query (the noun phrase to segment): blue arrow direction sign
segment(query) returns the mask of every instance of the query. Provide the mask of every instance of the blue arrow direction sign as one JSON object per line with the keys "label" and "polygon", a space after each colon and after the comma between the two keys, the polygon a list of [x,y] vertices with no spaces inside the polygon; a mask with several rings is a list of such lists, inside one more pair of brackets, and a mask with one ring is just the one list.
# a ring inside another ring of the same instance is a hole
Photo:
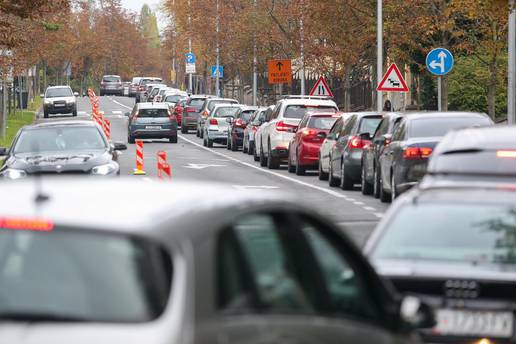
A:
{"label": "blue arrow direction sign", "polygon": [[192,64],[196,62],[196,55],[192,53],[187,53],[186,55],[185,53],[186,61],[187,63],[191,63]]}
{"label": "blue arrow direction sign", "polygon": [[454,63],[454,58],[450,51],[444,48],[437,48],[428,53],[426,60],[426,67],[432,74],[440,76],[448,74],[452,70]]}
{"label": "blue arrow direction sign", "polygon": [[[216,73],[216,66],[211,66],[211,76],[212,78],[216,78],[217,74]],[[223,78],[224,76],[224,69],[222,65],[219,65],[219,78]]]}

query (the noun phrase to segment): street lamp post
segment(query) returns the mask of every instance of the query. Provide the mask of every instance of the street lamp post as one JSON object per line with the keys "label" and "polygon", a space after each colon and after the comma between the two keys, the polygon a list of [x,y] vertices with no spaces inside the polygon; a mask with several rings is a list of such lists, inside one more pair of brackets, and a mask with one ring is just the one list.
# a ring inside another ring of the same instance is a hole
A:
{"label": "street lamp post", "polygon": [[217,34],[216,41],[216,67],[215,71],[216,79],[216,96],[220,98],[220,87],[219,83],[220,79],[220,73],[219,69],[220,61],[220,56],[219,35],[219,19],[220,21],[219,14],[219,0],[217,0],[216,5],[216,36]]}
{"label": "street lamp post", "polygon": [[[253,92],[252,96],[253,106],[257,106],[257,50],[256,33],[253,33]],[[253,2],[255,15],[254,14],[255,21],[256,23],[257,7],[257,0],[253,0],[255,1]],[[256,29],[256,24],[255,27]]]}
{"label": "street lamp post", "polygon": [[511,125],[515,123],[516,106],[515,99],[516,65],[516,12],[514,6],[515,5],[514,0],[509,0],[510,10],[508,22],[508,88],[507,92],[508,98],[508,107],[507,116],[508,124]]}
{"label": "street lamp post", "polygon": [[[188,4],[189,12],[188,17],[189,37],[188,41],[189,49],[189,53],[191,54],[192,52],[191,28],[191,2],[192,1],[188,0]],[[189,84],[188,87],[189,93],[193,93],[193,77],[191,73],[188,74],[189,79],[188,80]]]}
{"label": "street lamp post", "polygon": [[[383,16],[382,12],[383,12],[382,0],[377,0],[377,83],[379,83],[383,76]],[[381,91],[377,91],[377,111],[380,112],[383,110],[383,99]]]}

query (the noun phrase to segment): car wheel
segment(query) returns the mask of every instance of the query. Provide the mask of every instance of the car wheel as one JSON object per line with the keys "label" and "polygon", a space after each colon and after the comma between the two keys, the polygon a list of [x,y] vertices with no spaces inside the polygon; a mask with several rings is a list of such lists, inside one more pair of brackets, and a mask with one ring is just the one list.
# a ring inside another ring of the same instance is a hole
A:
{"label": "car wheel", "polygon": [[296,170],[296,166],[292,164],[292,163],[291,159],[290,154],[289,154],[287,166],[287,169],[289,173],[294,173]]}
{"label": "car wheel", "polygon": [[49,118],[49,116],[48,112],[44,111],[43,117],[45,118]]}
{"label": "car wheel", "polygon": [[230,142],[231,140],[231,151],[237,151],[238,149],[238,145],[236,141],[236,140],[231,139]]}
{"label": "car wheel", "polygon": [[306,170],[305,167],[301,166],[300,163],[299,156],[296,152],[296,162],[295,171],[296,175],[300,176],[305,175]]}
{"label": "car wheel", "polygon": [[322,181],[328,180],[328,173],[324,172],[322,169],[322,163],[319,157],[318,166],[318,179]]}
{"label": "car wheel", "polygon": [[231,150],[232,147],[231,146],[232,141],[229,139],[229,135],[228,138],[226,140],[226,146],[227,150]]}
{"label": "car wheel", "polygon": [[196,129],[196,137],[200,137],[200,134],[198,129]]}
{"label": "car wheel", "polygon": [[340,181],[336,178],[334,177],[332,164],[331,161],[331,156],[330,158],[329,169],[329,173],[328,182],[330,187],[334,187],[338,186]]}
{"label": "car wheel", "polygon": [[242,145],[242,152],[245,154],[247,154],[249,150],[248,148],[248,144],[247,146],[246,143],[245,137]]}
{"label": "car wheel", "polygon": [[247,152],[249,155],[253,155],[254,151],[254,141],[249,141],[248,145],[249,147]]}
{"label": "car wheel", "polygon": [[380,179],[379,170],[378,172],[379,167],[377,165],[374,170],[373,192],[373,196],[376,198],[379,198],[380,196]]}
{"label": "car wheel", "polygon": [[394,202],[395,200],[398,196],[396,189],[395,175],[393,170],[392,172],[391,175],[391,202]]}
{"label": "car wheel", "polygon": [[74,109],[72,113],[73,118],[74,117],[77,117],[78,114],[77,109]]}
{"label": "car wheel", "polygon": [[203,140],[203,146],[206,147],[207,146],[207,142],[205,137]]}
{"label": "car wheel", "polygon": [[268,146],[267,167],[270,169],[277,169],[279,168],[279,164],[278,159],[273,157],[271,151],[270,142],[268,145]]}
{"label": "car wheel", "polygon": [[353,188],[353,182],[346,174],[344,161],[342,161],[341,164],[340,184],[340,188],[343,190],[352,190]]}
{"label": "car wheel", "polygon": [[388,203],[391,199],[391,195],[386,191],[385,191],[383,183],[383,179],[380,175],[380,193],[379,197],[382,203]]}
{"label": "car wheel", "polygon": [[369,195],[373,193],[373,185],[372,185],[368,182],[367,182],[365,174],[365,168],[363,163],[362,162],[361,177],[361,181],[362,179],[361,186],[361,191],[363,195]]}
{"label": "car wheel", "polygon": [[208,137],[207,142],[207,146],[208,148],[212,148],[213,146],[213,140],[210,140]]}
{"label": "car wheel", "polygon": [[169,141],[171,143],[177,143],[178,141],[178,137],[176,136],[174,136],[170,138]]}
{"label": "car wheel", "polygon": [[131,135],[129,135],[128,138],[128,143],[130,144],[134,144],[135,142],[135,137]]}
{"label": "car wheel", "polygon": [[182,134],[188,134],[188,129],[186,127],[182,126],[181,131]]}
{"label": "car wheel", "polygon": [[264,155],[263,144],[261,147],[259,159],[260,163],[260,166],[264,167],[267,166],[267,160]]}
{"label": "car wheel", "polygon": [[253,149],[253,158],[255,162],[257,162],[261,159],[260,158],[257,154],[257,151],[255,147]]}
{"label": "car wheel", "polygon": [[104,94],[102,91],[99,93],[101,97],[105,95]]}
{"label": "car wheel", "polygon": [[199,132],[199,136],[200,138],[204,138],[204,131],[201,129]]}

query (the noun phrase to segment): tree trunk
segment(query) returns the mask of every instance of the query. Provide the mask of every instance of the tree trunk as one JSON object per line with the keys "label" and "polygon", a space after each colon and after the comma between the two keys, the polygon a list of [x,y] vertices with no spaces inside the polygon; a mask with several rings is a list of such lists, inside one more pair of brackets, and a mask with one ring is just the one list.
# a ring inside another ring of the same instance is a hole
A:
{"label": "tree trunk", "polygon": [[344,111],[346,112],[350,112],[351,110],[351,97],[350,92],[351,88],[350,81],[350,74],[349,70],[346,70],[344,74],[343,82],[344,96]]}
{"label": "tree trunk", "polygon": [[489,75],[490,75],[487,89],[488,111],[489,116],[494,120],[496,116],[496,100],[497,72],[497,68],[496,59],[493,59],[489,66]]}

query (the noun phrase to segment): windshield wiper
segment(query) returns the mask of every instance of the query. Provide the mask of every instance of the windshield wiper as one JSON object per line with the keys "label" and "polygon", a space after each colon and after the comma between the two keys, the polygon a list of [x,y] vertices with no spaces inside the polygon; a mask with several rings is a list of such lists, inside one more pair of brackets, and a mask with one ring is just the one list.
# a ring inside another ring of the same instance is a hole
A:
{"label": "windshield wiper", "polygon": [[0,312],[0,321],[9,321],[42,322],[87,322],[92,321],[79,316],[68,315],[62,314],[40,313],[22,312]]}

